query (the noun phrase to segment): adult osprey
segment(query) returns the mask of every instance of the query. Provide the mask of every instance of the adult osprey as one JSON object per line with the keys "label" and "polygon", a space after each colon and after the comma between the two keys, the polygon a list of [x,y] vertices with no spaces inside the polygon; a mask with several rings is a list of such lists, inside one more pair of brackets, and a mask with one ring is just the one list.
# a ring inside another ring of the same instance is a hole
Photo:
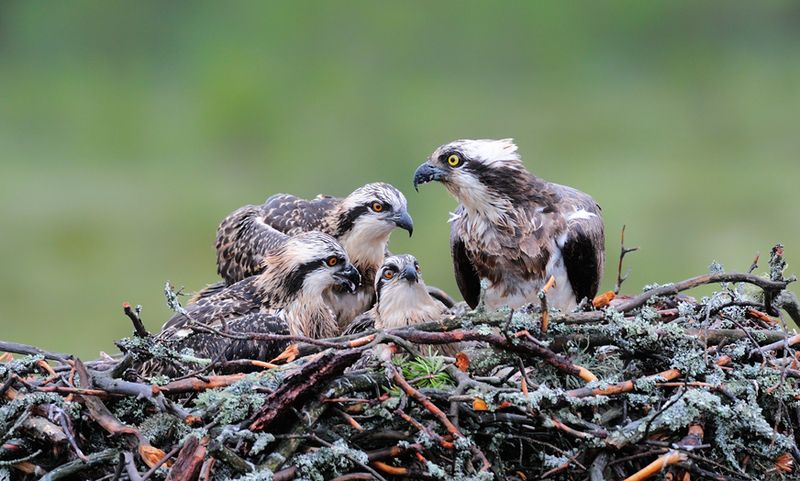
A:
{"label": "adult osprey", "polygon": [[[275,247],[273,230],[289,235],[315,230],[329,234],[339,241],[362,276],[362,284],[353,295],[338,288],[331,293],[331,303],[342,327],[346,326],[354,317],[369,309],[374,302],[373,284],[375,273],[382,264],[391,232],[396,226],[413,233],[413,222],[407,211],[407,201],[399,190],[387,183],[371,183],[357,189],[345,198],[321,195],[308,201],[286,193],[270,196],[263,205],[249,205],[236,210],[222,221],[217,232],[216,244],[218,272],[228,285],[261,271],[267,263],[266,256]],[[221,286],[215,285],[201,293],[200,297],[212,293]]]}
{"label": "adult osprey", "polygon": [[335,316],[328,303],[327,294],[336,287],[353,293],[360,283],[360,276],[340,244],[331,236],[318,232],[301,233],[290,237],[273,230],[270,239],[274,246],[264,257],[265,269],[258,275],[248,277],[199,300],[187,307],[184,313],[178,313],[165,323],[159,336],[174,341],[178,347],[191,347],[197,356],[228,359],[270,359],[280,353],[285,346],[284,342],[249,340],[233,341],[228,338],[211,333],[197,333],[191,325],[208,326],[233,333],[256,332],[282,333],[315,338],[334,337],[339,331]]}
{"label": "adult osprey", "polygon": [[555,287],[548,291],[548,304],[563,310],[571,310],[584,298],[593,298],[597,293],[604,266],[604,231],[600,207],[590,196],[573,188],[544,181],[525,170],[512,139],[497,140],[457,140],[441,146],[414,173],[414,186],[431,181],[439,181],[461,203],[451,217],[451,248],[457,284],[466,302],[473,308],[479,304],[482,280],[487,281],[483,301],[488,308],[495,308],[505,305],[515,308],[538,300],[537,293],[551,276],[555,276]]}

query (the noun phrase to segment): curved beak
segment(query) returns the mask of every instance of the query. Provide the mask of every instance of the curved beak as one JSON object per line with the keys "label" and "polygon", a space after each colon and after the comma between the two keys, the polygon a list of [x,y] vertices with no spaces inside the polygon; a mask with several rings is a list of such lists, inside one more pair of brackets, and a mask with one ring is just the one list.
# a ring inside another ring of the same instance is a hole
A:
{"label": "curved beak", "polygon": [[409,233],[409,237],[411,237],[413,233],[413,221],[410,215],[404,210],[403,211],[397,212],[391,219],[395,224],[398,227],[405,230]]}
{"label": "curved beak", "polygon": [[406,280],[410,282],[414,282],[415,283],[419,281],[419,277],[415,267],[413,266],[406,266],[403,270],[400,275],[401,278]]}
{"label": "curved beak", "polygon": [[415,190],[418,191],[418,185],[433,181],[437,181],[441,180],[444,174],[443,170],[437,167],[432,166],[426,162],[420,165],[415,172],[413,182]]}
{"label": "curved beak", "polygon": [[347,265],[337,272],[333,274],[336,284],[347,289],[349,293],[354,293],[360,284],[361,282],[361,277],[357,269],[352,264],[348,263]]}

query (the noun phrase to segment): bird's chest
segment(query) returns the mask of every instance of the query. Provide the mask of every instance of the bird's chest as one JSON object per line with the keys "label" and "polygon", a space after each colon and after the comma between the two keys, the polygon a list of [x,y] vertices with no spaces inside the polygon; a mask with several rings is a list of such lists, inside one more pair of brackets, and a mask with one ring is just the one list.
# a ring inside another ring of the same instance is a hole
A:
{"label": "bird's chest", "polygon": [[485,287],[483,300],[488,308],[493,309],[505,306],[516,308],[532,303],[539,304],[538,292],[552,275],[557,283],[548,292],[549,304],[563,309],[575,307],[574,296],[568,279],[559,244],[557,225],[545,215],[535,215],[522,221],[513,221],[500,225],[493,224],[483,219],[466,215],[459,219],[462,238],[467,240],[469,258]]}
{"label": "bird's chest", "polygon": [[341,330],[347,327],[354,318],[372,308],[374,301],[374,289],[363,284],[356,292],[352,294],[342,290],[332,290],[331,293],[330,305],[336,317],[339,326]]}
{"label": "bird's chest", "polygon": [[555,283],[547,292],[548,306],[567,311],[574,309],[577,305],[564,263],[560,256],[553,256],[542,271],[535,273],[522,272],[500,268],[499,275],[490,277],[486,276],[480,276],[486,287],[483,300],[487,308],[496,309],[505,306],[515,309],[531,303],[535,305],[540,304],[539,293],[551,276],[555,278]]}

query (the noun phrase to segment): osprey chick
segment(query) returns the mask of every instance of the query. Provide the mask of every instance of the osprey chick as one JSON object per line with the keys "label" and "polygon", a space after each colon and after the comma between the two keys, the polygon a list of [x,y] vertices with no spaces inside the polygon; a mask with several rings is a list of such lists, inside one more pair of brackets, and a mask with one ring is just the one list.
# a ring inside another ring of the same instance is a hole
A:
{"label": "osprey chick", "polygon": [[473,308],[479,303],[482,279],[488,281],[483,302],[491,309],[506,305],[514,309],[538,300],[538,292],[551,275],[555,277],[555,287],[548,292],[548,303],[563,310],[573,310],[579,301],[596,296],[604,265],[604,232],[600,206],[588,195],[570,187],[548,182],[533,175],[525,169],[512,139],[497,140],[457,140],[438,147],[414,174],[414,186],[432,181],[439,181],[460,203],[451,217],[451,249],[457,283],[466,302]]}
{"label": "osprey chick", "polygon": [[[378,272],[375,281],[377,300],[372,309],[357,317],[347,328],[344,334],[352,334],[372,329],[390,329],[439,320],[449,311],[447,306],[431,296],[427,287],[422,279],[419,264],[413,255],[406,254],[387,257]],[[440,354],[452,356],[459,350],[459,344],[431,346],[434,351]]]}
{"label": "osprey chick", "polygon": [[[335,237],[342,245],[362,277],[362,285],[354,295],[338,289],[331,293],[331,304],[342,328],[359,314],[369,309],[374,302],[373,283],[376,271],[382,264],[391,232],[397,227],[413,232],[413,222],[407,211],[407,201],[399,190],[387,183],[371,183],[359,188],[343,199],[321,195],[309,201],[289,194],[277,194],[268,198],[264,204],[242,207],[225,218],[218,228],[216,243],[218,272],[229,285],[251,275],[258,274],[268,263],[267,255],[276,245],[275,230],[288,235],[317,230]],[[213,285],[206,293],[212,293],[215,289]]]}
{"label": "osprey chick", "polygon": [[352,333],[361,332],[372,328],[385,329],[397,328],[440,319],[447,310],[447,306],[431,296],[422,278],[418,262],[414,256],[406,254],[387,257],[379,270],[375,280],[375,289],[377,300],[373,308],[355,319],[347,328],[346,333]]}
{"label": "osprey chick", "polygon": [[360,276],[340,244],[329,235],[314,231],[289,237],[274,231],[270,237],[275,246],[264,256],[265,268],[259,275],[248,277],[199,300],[186,308],[186,312],[177,314],[164,324],[161,336],[179,341],[180,347],[191,347],[198,356],[213,357],[226,350],[223,357],[227,359],[244,358],[262,359],[279,354],[286,343],[267,341],[232,341],[214,334],[197,333],[191,329],[190,324],[206,325],[219,330],[226,328],[231,332],[259,332],[282,333],[315,338],[333,337],[339,332],[334,313],[328,305],[326,294],[336,287],[353,293],[360,284]]}

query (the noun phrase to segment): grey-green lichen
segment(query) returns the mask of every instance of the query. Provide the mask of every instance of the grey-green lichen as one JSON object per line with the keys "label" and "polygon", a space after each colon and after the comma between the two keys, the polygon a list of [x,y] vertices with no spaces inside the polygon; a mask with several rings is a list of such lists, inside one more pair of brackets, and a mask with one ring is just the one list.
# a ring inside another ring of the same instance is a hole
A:
{"label": "grey-green lichen", "polygon": [[293,463],[298,469],[298,480],[323,481],[340,475],[355,467],[356,463],[367,464],[369,460],[367,454],[357,449],[351,449],[343,439],[339,439],[328,447],[322,447],[308,454],[299,455],[294,458]]}
{"label": "grey-green lichen", "polygon": [[45,359],[40,355],[34,355],[32,356],[26,356],[4,363],[0,363],[0,380],[5,380],[10,374],[25,375],[36,370],[35,364]]}
{"label": "grey-green lichen", "polygon": [[183,421],[176,417],[165,413],[157,413],[149,417],[139,425],[139,429],[143,436],[154,446],[165,446],[185,437],[192,430]]}
{"label": "grey-green lichen", "polygon": [[194,402],[195,407],[203,412],[212,415],[214,421],[220,424],[229,424],[241,422],[262,406],[265,400],[265,395],[256,391],[255,387],[261,385],[263,379],[254,374],[250,374],[237,382],[223,389],[206,390],[198,395]]}
{"label": "grey-green lichen", "polygon": [[259,469],[235,478],[232,478],[231,481],[272,481],[274,478],[274,473],[267,469]]}

